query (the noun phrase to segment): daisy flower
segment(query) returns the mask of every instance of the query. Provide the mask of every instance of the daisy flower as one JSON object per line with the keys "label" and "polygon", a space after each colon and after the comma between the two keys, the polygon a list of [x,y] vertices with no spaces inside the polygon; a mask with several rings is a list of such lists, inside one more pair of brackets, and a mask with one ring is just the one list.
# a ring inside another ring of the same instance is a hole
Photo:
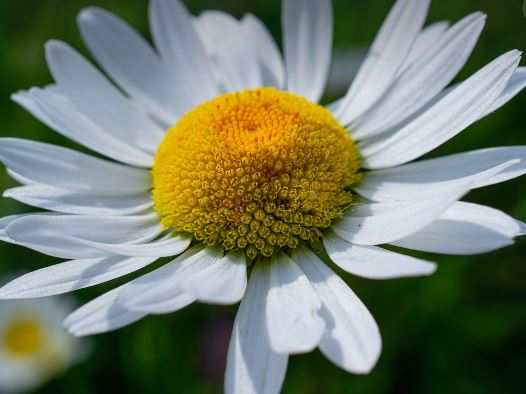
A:
{"label": "daisy flower", "polygon": [[82,357],[83,352],[83,345],[79,339],[67,333],[61,322],[72,310],[71,305],[64,299],[49,298],[42,300],[24,300],[0,301],[0,393],[15,393],[34,389],[41,385],[54,376],[64,371]]}
{"label": "daisy flower", "polygon": [[95,7],[81,11],[78,21],[82,37],[102,71],[64,43],[53,41],[46,45],[47,62],[56,83],[14,94],[13,99],[51,128],[105,158],[37,142],[6,138],[0,141],[0,157],[11,176],[23,185],[6,191],[4,196],[54,212],[9,216],[0,221],[0,236],[6,241],[69,261],[25,275],[0,289],[1,299],[49,296],[95,285],[139,270],[165,256],[174,260],[121,286],[80,308],[66,319],[67,329],[79,336],[115,330],[152,314],[172,313],[193,303],[230,304],[240,302],[229,346],[225,383],[226,393],[279,393],[284,379],[289,355],[320,349],[329,360],[350,373],[365,374],[373,368],[381,352],[381,337],[375,320],[353,291],[329,268],[328,260],[351,274],[373,279],[428,275],[435,271],[435,264],[388,250],[383,245],[444,254],[479,254],[509,245],[525,231],[522,223],[497,210],[459,200],[472,189],[509,180],[526,172],[526,147],[491,148],[411,163],[450,139],[515,96],[526,85],[526,71],[518,66],[521,54],[516,49],[502,55],[459,84],[451,84],[473,50],[486,19],[478,11],[453,24],[442,22],[424,27],[429,0],[397,0],[345,96],[328,106],[320,106],[331,58],[333,12],[330,0],[284,0],[282,6],[284,57],[263,24],[250,13],[239,20],[216,10],[192,17],[179,0],[151,0],[149,12],[154,47],[118,17]]}

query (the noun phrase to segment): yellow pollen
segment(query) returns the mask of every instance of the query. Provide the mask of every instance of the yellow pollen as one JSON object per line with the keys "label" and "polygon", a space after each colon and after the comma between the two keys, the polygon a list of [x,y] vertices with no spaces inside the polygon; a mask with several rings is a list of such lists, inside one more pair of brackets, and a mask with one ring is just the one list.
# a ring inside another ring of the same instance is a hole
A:
{"label": "yellow pollen", "polygon": [[260,256],[269,257],[281,249],[293,249],[301,243],[318,240],[323,231],[349,207],[353,196],[348,188],[359,180],[359,154],[353,141],[346,130],[334,118],[328,110],[301,97],[271,88],[260,89],[226,94],[200,105],[182,117],[167,133],[157,152],[153,169],[153,192],[154,206],[165,227],[193,234],[196,239],[208,245],[220,245],[226,250],[243,250],[250,260]]}
{"label": "yellow pollen", "polygon": [[22,319],[18,320],[14,320],[7,328],[4,333],[4,346],[8,354],[16,358],[24,358],[33,356],[42,352],[45,348],[45,335],[39,322],[29,319]]}

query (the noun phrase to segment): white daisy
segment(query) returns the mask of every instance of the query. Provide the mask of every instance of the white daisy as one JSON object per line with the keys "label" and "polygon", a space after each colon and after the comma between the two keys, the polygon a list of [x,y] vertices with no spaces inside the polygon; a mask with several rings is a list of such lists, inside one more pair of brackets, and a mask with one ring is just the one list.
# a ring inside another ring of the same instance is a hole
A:
{"label": "white daisy", "polygon": [[231,337],[225,383],[226,393],[279,393],[290,355],[319,348],[327,358],[350,373],[369,373],[380,355],[381,339],[375,320],[351,289],[319,258],[325,254],[339,267],[361,277],[381,279],[432,274],[436,264],[389,251],[376,245],[392,245],[415,250],[451,254],[475,254],[513,244],[513,238],[524,233],[523,225],[497,209],[458,201],[472,189],[507,180],[526,173],[526,147],[493,148],[412,163],[505,103],[526,86],[526,70],[518,68],[520,53],[514,50],[501,56],[458,85],[449,86],[472,52],[486,19],[479,11],[450,26],[447,22],[424,27],[429,0],[400,0],[394,5],[345,97],[326,107],[316,104],[322,96],[330,64],[333,14],[330,0],[283,0],[284,60],[265,26],[251,14],[239,20],[218,11],[205,12],[194,19],[177,0],[151,0],[150,17],[155,49],[123,21],[103,10],[92,8],[82,11],[78,19],[81,34],[105,75],[66,44],[54,41],[47,44],[47,60],[56,84],[15,94],[13,99],[57,132],[114,161],[102,159],[55,146],[16,139],[1,140],[0,155],[10,174],[25,186],[6,191],[6,196],[56,213],[13,216],[1,220],[1,234],[4,240],[70,261],[25,275],[1,289],[1,298],[38,297],[67,292],[104,282],[140,269],[162,257],[179,255],[171,262],[96,299],[69,316],[65,325],[78,336],[115,330],[151,314],[174,312],[194,302],[221,304],[241,303]]}
{"label": "white daisy", "polygon": [[67,333],[62,324],[63,319],[73,310],[67,300],[52,298],[41,300],[24,300],[0,301],[0,393],[14,393],[34,389],[44,383],[55,375],[64,371],[81,357],[85,349],[80,340]]}

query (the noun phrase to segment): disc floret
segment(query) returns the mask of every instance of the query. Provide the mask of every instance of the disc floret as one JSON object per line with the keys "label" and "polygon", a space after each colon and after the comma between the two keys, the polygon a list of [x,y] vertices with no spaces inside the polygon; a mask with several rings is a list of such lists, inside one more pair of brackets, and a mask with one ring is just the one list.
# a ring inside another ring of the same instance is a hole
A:
{"label": "disc floret", "polygon": [[295,249],[300,243],[318,240],[323,232],[349,207],[353,196],[348,188],[359,180],[359,156],[355,145],[348,133],[334,118],[329,111],[301,97],[271,88],[263,88],[235,93],[227,94],[200,105],[185,115],[169,130],[156,155],[153,171],[153,195],[155,208],[165,227],[193,234],[196,239],[208,245],[220,245],[226,250],[240,249],[252,260],[259,256],[269,257],[279,250],[285,248]]}

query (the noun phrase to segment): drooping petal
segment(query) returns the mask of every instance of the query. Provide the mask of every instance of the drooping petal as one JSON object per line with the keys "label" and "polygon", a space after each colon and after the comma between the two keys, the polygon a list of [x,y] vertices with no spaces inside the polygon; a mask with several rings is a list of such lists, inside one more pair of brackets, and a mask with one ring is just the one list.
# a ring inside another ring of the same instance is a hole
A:
{"label": "drooping petal", "polygon": [[450,92],[411,122],[392,135],[370,143],[361,143],[361,152],[364,158],[363,167],[370,169],[376,169],[396,166],[413,160],[431,151],[456,135],[480,118],[502,93],[520,61],[520,52],[512,51],[499,57]]}
{"label": "drooping petal", "polygon": [[8,169],[25,179],[25,183],[34,183],[52,186],[62,189],[102,195],[138,194],[148,191],[151,187],[150,175],[146,170],[134,168],[99,159],[79,152],[53,145],[27,140],[12,138],[1,138],[0,143],[0,159]]}
{"label": "drooping petal", "polygon": [[353,245],[334,234],[324,236],[323,240],[328,255],[334,263],[351,274],[370,279],[391,279],[403,277],[426,276],[433,274],[436,269],[436,264],[431,262],[396,253],[377,247]]}
{"label": "drooping petal", "polygon": [[269,281],[253,273],[250,278],[247,289],[236,316],[228,350],[227,363],[225,378],[225,394],[279,394],[284,380],[288,361],[288,355],[277,353],[271,349],[268,335],[265,308],[265,296],[269,289]]}
{"label": "drooping petal", "polygon": [[252,275],[256,276],[255,280],[268,282],[268,293],[265,298],[266,318],[270,343],[273,350],[279,353],[286,354],[304,353],[312,351],[319,343],[325,328],[325,324],[320,316],[321,302],[305,275],[293,260],[282,253],[271,262],[270,267],[254,268]]}
{"label": "drooping petal", "polygon": [[371,314],[350,288],[315,255],[305,248],[303,248],[294,254],[293,258],[304,272],[314,287],[323,304],[321,315],[326,323],[325,333],[320,343],[320,349],[325,356],[339,367],[349,372],[361,374],[369,373],[376,363],[380,355],[382,343],[378,327]]}
{"label": "drooping petal", "polygon": [[522,234],[523,229],[521,223],[502,212],[486,206],[463,202],[456,202],[438,219],[416,233],[392,243],[405,248],[427,252],[458,255],[469,255],[490,252],[513,244],[513,238]]}
{"label": "drooping petal", "polygon": [[335,115],[342,124],[346,125],[367,111],[385,92],[391,85],[403,64],[421,30],[426,18],[430,2],[429,0],[398,0],[391,10],[381,29],[376,37],[367,57]]}
{"label": "drooping petal", "polygon": [[121,256],[110,256],[105,258],[74,260],[58,264],[28,273],[19,277],[0,288],[0,299],[19,299],[44,297],[62,294],[103,283],[138,270],[155,261],[157,258],[133,258]]}
{"label": "drooping petal", "polygon": [[331,58],[333,30],[333,17],[332,2],[328,0],[282,0],[282,25],[288,90],[303,96],[314,102],[318,102],[323,94],[329,71]]}
{"label": "drooping petal", "polygon": [[99,334],[116,330],[123,327],[131,324],[145,317],[145,313],[136,312],[125,309],[119,304],[118,299],[120,295],[126,287],[126,284],[105,294],[97,298],[81,307],[68,316],[64,323],[69,332],[77,336],[83,336]]}

